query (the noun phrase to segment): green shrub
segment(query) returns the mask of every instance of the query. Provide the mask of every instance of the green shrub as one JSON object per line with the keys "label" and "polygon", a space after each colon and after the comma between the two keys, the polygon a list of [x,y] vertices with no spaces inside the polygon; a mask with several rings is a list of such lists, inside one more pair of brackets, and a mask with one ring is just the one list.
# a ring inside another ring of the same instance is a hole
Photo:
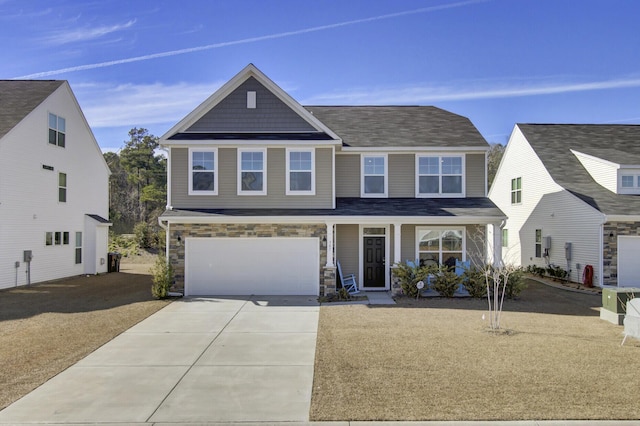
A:
{"label": "green shrub", "polygon": [[163,255],[159,255],[155,263],[152,267],[150,271],[152,275],[152,282],[153,282],[151,290],[153,297],[160,299],[168,297],[169,290],[174,280],[174,274],[172,265],[166,259]]}
{"label": "green shrub", "polygon": [[508,278],[505,288],[505,297],[512,299],[520,295],[520,294],[526,287],[524,276],[525,270],[520,267],[511,272]]}
{"label": "green shrub", "polygon": [[486,296],[487,292],[487,283],[485,275],[481,270],[475,269],[474,268],[465,270],[462,276],[462,282],[465,288],[469,293],[471,297],[477,298],[481,298]]}
{"label": "green shrub", "polygon": [[434,274],[433,283],[433,288],[438,292],[440,296],[445,297],[453,297],[454,294],[461,282],[461,278],[453,271],[449,270],[449,266],[444,266],[438,269],[440,270]]}
{"label": "green shrub", "polygon": [[152,232],[150,225],[144,222],[139,222],[134,226],[134,230],[135,240],[140,247],[144,248],[148,248],[152,247],[152,241],[153,237]]}
{"label": "green shrub", "polygon": [[417,297],[421,291],[417,287],[417,283],[420,281],[425,281],[429,271],[427,267],[420,267],[418,261],[410,265],[405,263],[396,263],[394,266],[393,272],[398,279],[404,294],[410,297]]}
{"label": "green shrub", "polygon": [[536,275],[540,277],[544,277],[546,270],[545,268],[539,267],[535,265],[529,265],[526,270],[526,272],[532,274],[532,275]]}

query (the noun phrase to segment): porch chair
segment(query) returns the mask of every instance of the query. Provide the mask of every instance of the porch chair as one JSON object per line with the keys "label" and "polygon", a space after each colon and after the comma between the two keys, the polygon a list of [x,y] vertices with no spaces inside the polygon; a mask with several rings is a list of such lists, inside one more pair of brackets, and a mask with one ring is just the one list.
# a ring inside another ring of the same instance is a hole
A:
{"label": "porch chair", "polygon": [[[464,262],[457,259],[456,258],[455,265],[455,272],[457,276],[462,276],[466,270],[470,269],[470,262],[469,260],[465,261]],[[460,283],[460,284],[457,291],[461,293],[467,292],[463,283]]]}
{"label": "porch chair", "polygon": [[343,288],[345,288],[349,294],[354,294],[359,293],[358,287],[356,278],[354,274],[343,275],[340,263],[338,260],[336,263],[340,280]]}

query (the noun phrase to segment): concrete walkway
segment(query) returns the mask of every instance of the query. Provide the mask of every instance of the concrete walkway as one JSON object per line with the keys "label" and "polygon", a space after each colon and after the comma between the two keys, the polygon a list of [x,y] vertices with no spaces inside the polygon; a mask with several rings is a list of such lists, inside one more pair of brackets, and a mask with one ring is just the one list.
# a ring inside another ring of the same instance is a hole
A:
{"label": "concrete walkway", "polygon": [[319,311],[316,297],[268,297],[186,299],[174,302],[130,329],[21,399],[0,412],[0,423],[8,424],[135,423],[277,422],[307,422],[309,415]]}

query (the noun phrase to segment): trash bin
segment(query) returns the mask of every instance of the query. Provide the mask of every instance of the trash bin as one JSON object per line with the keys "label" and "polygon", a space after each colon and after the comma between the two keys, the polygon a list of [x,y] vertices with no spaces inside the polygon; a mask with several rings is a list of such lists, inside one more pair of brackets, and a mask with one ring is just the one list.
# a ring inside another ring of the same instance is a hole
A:
{"label": "trash bin", "polygon": [[120,253],[114,252],[109,252],[108,255],[108,271],[106,272],[119,272],[120,266],[120,260],[122,256]]}

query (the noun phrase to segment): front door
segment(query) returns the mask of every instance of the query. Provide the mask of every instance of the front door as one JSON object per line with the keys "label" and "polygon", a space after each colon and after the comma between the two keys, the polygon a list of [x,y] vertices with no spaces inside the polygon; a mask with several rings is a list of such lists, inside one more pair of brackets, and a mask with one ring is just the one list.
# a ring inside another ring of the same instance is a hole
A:
{"label": "front door", "polygon": [[364,279],[363,286],[366,288],[385,288],[385,237],[381,236],[364,236],[364,251],[363,267]]}

